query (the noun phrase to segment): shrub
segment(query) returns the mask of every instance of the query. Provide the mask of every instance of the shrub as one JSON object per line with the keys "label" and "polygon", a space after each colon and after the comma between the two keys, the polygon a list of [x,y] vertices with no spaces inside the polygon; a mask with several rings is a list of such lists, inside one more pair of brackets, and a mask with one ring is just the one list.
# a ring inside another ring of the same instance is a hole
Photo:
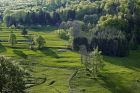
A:
{"label": "shrub", "polygon": [[69,38],[69,32],[67,31],[65,31],[61,29],[62,30],[58,30],[58,32],[57,32],[59,37],[62,39],[67,40],[69,40],[70,36]]}
{"label": "shrub", "polygon": [[9,59],[3,56],[0,56],[0,92],[3,93],[24,93],[25,86],[24,77],[26,75],[25,71],[18,66],[19,65],[14,64],[14,62],[13,62]]}
{"label": "shrub", "polygon": [[38,49],[40,49],[44,47],[46,42],[44,38],[41,36],[37,36],[37,38],[35,40],[37,44]]}

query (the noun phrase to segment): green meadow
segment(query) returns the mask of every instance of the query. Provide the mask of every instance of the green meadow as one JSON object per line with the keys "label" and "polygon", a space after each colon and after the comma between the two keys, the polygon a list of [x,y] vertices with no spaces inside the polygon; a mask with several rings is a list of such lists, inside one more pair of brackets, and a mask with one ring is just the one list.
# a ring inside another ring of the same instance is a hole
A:
{"label": "green meadow", "polygon": [[[26,90],[29,93],[139,93],[140,91],[140,50],[130,51],[130,55],[127,57],[112,57],[104,56],[105,65],[102,71],[100,72],[103,74],[96,79],[92,79],[82,66],[80,60],[80,54],[71,50],[67,49],[68,42],[59,38],[56,32],[58,28],[54,27],[48,27],[50,26],[42,28],[38,29],[38,28],[34,29],[32,28],[28,29],[28,35],[24,37],[21,33],[20,29],[13,30],[13,33],[15,33],[19,41],[16,45],[16,48],[11,48],[9,43],[7,42],[1,42],[0,45],[0,55],[2,55],[7,56],[12,58],[12,60],[16,60],[18,64],[22,66],[28,71],[36,78],[45,76],[46,77],[46,81],[42,84],[37,85]],[[29,44],[27,41],[27,36],[30,35],[40,35],[44,37],[46,41],[46,47],[40,50],[30,50],[29,48]],[[8,40],[11,29],[6,28],[2,28],[0,32],[0,40]],[[60,49],[66,49],[66,51],[57,51]],[[76,73],[74,77],[73,75]]]}

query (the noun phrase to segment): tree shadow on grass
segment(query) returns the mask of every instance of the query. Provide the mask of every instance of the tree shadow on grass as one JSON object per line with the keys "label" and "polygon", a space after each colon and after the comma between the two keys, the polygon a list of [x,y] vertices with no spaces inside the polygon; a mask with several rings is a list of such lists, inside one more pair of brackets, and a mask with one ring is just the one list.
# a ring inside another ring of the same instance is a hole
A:
{"label": "tree shadow on grass", "polygon": [[[78,87],[82,87],[83,89],[85,86],[85,90],[87,91],[86,87],[88,86],[90,87],[94,87],[95,85],[95,88],[99,86],[96,86],[96,84],[99,84],[101,86],[101,90],[98,90],[98,93],[103,93],[101,92],[103,88],[110,91],[112,93],[134,93],[133,90],[133,88],[131,88],[131,85],[133,82],[130,83],[129,81],[127,85],[125,85],[127,84],[121,81],[125,81],[125,77],[124,79],[121,75],[124,73],[101,73],[101,75],[98,75],[100,76],[96,79],[91,78],[91,76],[88,72],[83,69],[84,70],[79,70],[79,71],[75,77],[72,79],[75,80],[70,83],[74,86],[72,87],[78,89]],[[80,79],[80,83],[79,84],[77,83]],[[80,93],[84,93],[83,92],[80,92]],[[88,92],[84,92],[85,93],[86,93]],[[93,93],[95,92],[90,92]]]}
{"label": "tree shadow on grass", "polygon": [[41,52],[47,56],[53,57],[56,58],[60,58],[58,54],[53,50],[50,48],[44,48],[40,49]]}
{"label": "tree shadow on grass", "polygon": [[39,32],[51,32],[58,29],[58,28],[53,26],[49,26],[45,27],[46,26],[42,27],[33,26],[33,27],[28,28],[32,30],[30,31],[34,30],[32,31]]}
{"label": "tree shadow on grass", "polygon": [[[124,58],[114,57],[106,57],[104,58],[105,62],[110,63],[116,65],[125,67],[133,70],[140,71],[140,63],[139,65],[140,60],[140,56],[136,55],[132,55],[134,56],[122,57]],[[140,55],[140,54],[139,53],[139,55]]]}
{"label": "tree shadow on grass", "polygon": [[100,79],[105,83],[101,83],[99,82],[102,87],[103,85],[103,87],[108,89],[109,90],[113,93],[132,93],[132,91],[128,88],[127,87],[120,84],[119,81],[120,83],[119,78],[121,78],[121,76],[117,75],[113,77],[117,77],[117,80],[112,78],[113,75],[116,75],[114,74],[105,74],[101,76],[100,75]]}
{"label": "tree shadow on grass", "polygon": [[6,51],[6,49],[0,42],[0,53],[1,53]]}
{"label": "tree shadow on grass", "polygon": [[22,52],[24,51],[17,50],[13,50],[14,53],[19,56],[25,59],[28,57],[25,53]]}

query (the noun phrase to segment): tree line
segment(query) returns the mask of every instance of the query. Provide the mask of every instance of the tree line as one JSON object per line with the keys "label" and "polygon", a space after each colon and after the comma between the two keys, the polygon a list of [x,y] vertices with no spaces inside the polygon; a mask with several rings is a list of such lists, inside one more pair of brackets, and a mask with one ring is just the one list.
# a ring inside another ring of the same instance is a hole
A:
{"label": "tree line", "polygon": [[[23,14],[21,12],[17,12],[12,15],[6,15],[5,18],[5,22],[7,27],[9,27],[13,25],[16,27],[20,25],[25,26],[39,25],[43,26],[50,25],[55,25],[60,23],[61,22],[59,14],[57,12],[53,12],[52,16],[50,15],[51,14],[45,11],[41,10],[39,12],[31,11],[30,12],[26,12]],[[17,13],[21,13],[22,14],[19,14]]]}
{"label": "tree line", "polygon": [[[66,39],[70,41],[73,41],[75,46],[74,47],[77,51],[77,45],[80,45],[84,43],[84,44],[89,47],[87,49],[89,50],[93,48],[96,44],[98,45],[100,50],[102,50],[104,54],[118,56],[124,56],[128,54],[129,49],[136,49],[138,48],[138,44],[140,44],[140,28],[139,30],[140,15],[139,11],[140,11],[139,1],[135,0],[88,0],[68,1],[70,2],[65,1],[65,5],[64,6],[58,3],[62,1],[56,0],[54,0],[50,2],[49,3],[50,6],[57,2],[60,6],[56,8],[51,11],[46,10],[48,9],[40,8],[34,8],[34,7],[29,10],[28,9],[24,11],[23,10],[14,12],[12,11],[7,11],[5,10],[4,14],[4,18],[7,25],[7,27],[9,27],[13,25],[17,26],[21,25],[28,26],[36,25],[43,26],[51,25],[55,26],[59,26],[64,30],[59,33],[60,38]],[[89,44],[89,40],[86,35],[92,33],[92,36],[90,36],[90,42]],[[110,48],[108,49],[107,47],[112,47],[113,43],[115,45],[112,49]],[[124,53],[120,53],[118,52],[125,48],[123,52]],[[75,24],[74,20],[79,20]],[[125,46],[126,44],[128,48]],[[80,33],[85,33],[83,34]],[[95,44],[94,46],[92,45]]]}
{"label": "tree line", "polygon": [[[29,49],[34,50],[35,48],[40,49],[41,49],[45,47],[46,42],[44,38],[45,37],[43,37],[40,35],[29,35],[28,37],[27,35],[28,40],[24,40],[29,44]],[[11,45],[11,47],[15,47],[18,42],[16,37],[16,33],[15,35],[12,31],[11,34],[10,33],[8,41]],[[21,33],[23,36],[24,34],[24,38],[28,33],[27,30],[24,28]]]}

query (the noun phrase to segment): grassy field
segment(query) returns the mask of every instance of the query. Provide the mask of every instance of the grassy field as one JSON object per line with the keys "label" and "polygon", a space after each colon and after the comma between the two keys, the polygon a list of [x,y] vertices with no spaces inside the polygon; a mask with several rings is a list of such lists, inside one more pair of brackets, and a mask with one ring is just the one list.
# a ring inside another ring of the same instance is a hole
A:
{"label": "grassy field", "polygon": [[[37,34],[41,35],[45,38],[46,42],[46,48],[39,50],[32,50],[28,49],[29,45],[28,42],[18,42],[16,45],[17,48],[9,48],[10,44],[7,42],[1,42],[0,47],[0,55],[3,55],[11,57],[15,60],[16,59],[19,63],[20,64],[28,70],[29,70],[31,74],[35,77],[42,77],[44,74],[47,78],[46,82],[40,85],[27,89],[27,93],[70,93],[68,92],[75,93],[140,93],[140,50],[132,51],[131,51],[129,56],[121,58],[104,56],[105,64],[105,66],[100,77],[96,80],[91,79],[90,77],[80,64],[80,56],[78,53],[68,50],[64,52],[60,52],[57,50],[61,48],[65,48],[68,43],[68,42],[61,39],[57,36],[56,32],[57,28],[53,27],[45,27],[47,28],[35,29],[28,29],[29,33],[27,34]],[[9,35],[10,33],[10,29],[3,28],[0,32],[0,40],[8,40]],[[28,39],[20,34],[20,30],[13,31],[16,35],[18,40],[26,40]],[[78,70],[77,75],[73,77],[69,83],[69,81],[74,72]]]}
{"label": "grassy field", "polygon": [[105,56],[104,58],[105,62],[105,66],[103,71],[102,72],[101,76],[96,80],[94,80],[90,79],[85,70],[81,69],[78,72],[77,76],[73,79],[71,84],[74,90],[79,92],[72,92],[75,93],[140,93],[140,63],[139,65],[140,59],[140,50],[137,51],[131,51],[130,55],[131,56],[122,58],[114,57],[109,57]]}

